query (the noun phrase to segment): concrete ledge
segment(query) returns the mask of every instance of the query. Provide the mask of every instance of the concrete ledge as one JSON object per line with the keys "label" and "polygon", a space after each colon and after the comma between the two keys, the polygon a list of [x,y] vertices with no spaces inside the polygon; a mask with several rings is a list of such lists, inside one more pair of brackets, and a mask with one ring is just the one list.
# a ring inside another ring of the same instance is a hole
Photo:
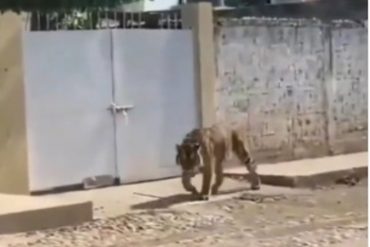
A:
{"label": "concrete ledge", "polygon": [[[349,175],[352,175],[360,179],[366,178],[368,170],[367,167],[361,167],[357,168],[343,170],[322,173],[304,176],[285,176],[263,175],[261,176],[261,180],[263,184],[273,185],[278,186],[282,186],[298,188],[314,188],[318,186],[322,186],[334,184],[337,180]],[[248,180],[248,175],[246,175]]]}
{"label": "concrete ledge", "polygon": [[[354,154],[336,156],[287,162],[270,165],[261,165],[259,171],[262,184],[300,188],[314,188],[320,186],[330,185],[335,183],[340,179],[349,176],[359,179],[367,178],[368,174],[367,153],[358,153]],[[230,169],[225,172],[225,176],[232,178],[244,178],[249,179],[249,175],[244,167],[240,167]]]}
{"label": "concrete ledge", "polygon": [[92,202],[80,202],[78,203],[73,203],[50,207],[47,207],[35,209],[12,212],[4,213],[0,212],[0,234],[7,234],[20,232],[40,230],[45,229],[77,224],[93,220],[93,209]]}

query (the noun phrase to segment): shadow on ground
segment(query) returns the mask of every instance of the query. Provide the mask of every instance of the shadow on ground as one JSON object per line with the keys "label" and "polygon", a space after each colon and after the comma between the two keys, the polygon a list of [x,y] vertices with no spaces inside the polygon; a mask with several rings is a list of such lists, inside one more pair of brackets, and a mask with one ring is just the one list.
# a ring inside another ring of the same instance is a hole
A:
{"label": "shadow on ground", "polygon": [[[139,203],[131,206],[131,209],[136,210],[158,209],[159,208],[168,208],[176,204],[179,204],[187,202],[196,201],[196,199],[193,195],[189,194],[178,194],[165,197],[159,197],[151,195],[145,195],[141,194],[144,196],[151,197],[156,197],[157,199],[150,201],[142,203]],[[223,191],[220,191],[218,195],[225,195],[250,190],[247,188],[241,188],[237,189]]]}

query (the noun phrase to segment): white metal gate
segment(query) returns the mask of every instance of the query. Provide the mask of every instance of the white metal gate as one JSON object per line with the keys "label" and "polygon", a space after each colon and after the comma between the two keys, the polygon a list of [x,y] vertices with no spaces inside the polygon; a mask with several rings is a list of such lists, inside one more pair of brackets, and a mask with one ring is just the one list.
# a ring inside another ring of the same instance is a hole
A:
{"label": "white metal gate", "polygon": [[[84,178],[101,175],[108,175],[119,178],[124,183],[163,178],[179,175],[179,169],[174,163],[175,145],[186,132],[198,125],[196,91],[194,81],[192,39],[190,30],[139,30],[113,30],[24,32],[25,87],[27,116],[27,128],[29,149],[30,189],[36,191],[81,183]],[[113,115],[109,108],[113,105],[116,111]]]}
{"label": "white metal gate", "polygon": [[189,30],[113,30],[115,94],[115,102],[119,105],[134,107],[128,113],[128,123],[124,123],[124,116],[118,116],[116,120],[117,132],[117,160],[119,177],[125,182],[130,182],[174,176],[179,173],[178,168],[174,163],[175,151],[175,143],[179,141],[185,133],[198,124],[196,116],[197,108],[196,104],[193,65],[192,37]]}

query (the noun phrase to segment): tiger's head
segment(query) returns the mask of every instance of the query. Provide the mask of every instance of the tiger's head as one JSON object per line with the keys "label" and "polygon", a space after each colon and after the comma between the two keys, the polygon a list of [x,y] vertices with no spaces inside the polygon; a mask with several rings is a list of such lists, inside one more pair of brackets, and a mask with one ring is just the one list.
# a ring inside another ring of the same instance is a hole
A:
{"label": "tiger's head", "polygon": [[199,151],[200,145],[201,144],[192,142],[186,143],[186,142],[179,145],[176,145],[177,152],[176,157],[176,163],[181,166],[181,167],[184,173],[185,172],[189,173],[193,176],[194,176],[200,171],[201,161]]}

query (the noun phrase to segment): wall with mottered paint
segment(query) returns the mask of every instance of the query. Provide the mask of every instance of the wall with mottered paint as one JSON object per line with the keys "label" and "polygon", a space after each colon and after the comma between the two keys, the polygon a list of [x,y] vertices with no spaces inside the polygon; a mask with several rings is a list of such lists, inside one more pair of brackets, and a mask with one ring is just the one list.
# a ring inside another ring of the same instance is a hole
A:
{"label": "wall with mottered paint", "polygon": [[367,150],[367,28],[359,23],[348,21],[338,21],[322,22],[315,20],[250,18],[241,20],[227,21],[217,28],[215,37],[217,65],[216,100],[217,119],[236,119],[248,114],[246,126],[250,134],[250,145],[258,160],[275,161],[314,157]]}

